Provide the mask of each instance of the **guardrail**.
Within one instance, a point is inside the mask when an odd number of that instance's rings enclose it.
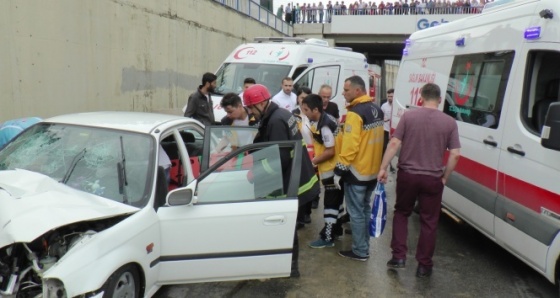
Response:
[[[293,36],[293,26],[284,21],[265,8],[261,6],[257,3],[250,0],[214,0],[214,1],[238,11],[271,27],[287,36]]]

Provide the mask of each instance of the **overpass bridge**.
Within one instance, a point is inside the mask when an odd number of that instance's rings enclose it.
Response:
[[[252,14],[253,18],[260,20],[261,26],[271,26],[286,36],[306,38],[317,38],[327,40],[331,46],[351,48],[353,51],[363,53],[367,58],[369,64],[378,65],[371,68],[378,76],[371,81],[377,91],[377,96],[384,95],[386,90],[393,88],[406,39],[416,31],[443,24],[481,12],[482,7],[478,6],[465,9],[453,8],[419,9],[405,11],[401,9],[395,10],[379,9],[353,10],[349,9],[323,10],[323,16],[319,17],[321,11],[315,10],[295,17],[295,24],[286,24],[280,19],[267,17],[263,19],[262,8],[258,16],[250,9],[245,9],[243,5],[239,5],[240,0],[213,0],[236,10],[243,14]]]
[[[330,44],[339,47],[350,47],[354,51],[364,53],[368,59],[368,63],[381,65],[384,60],[399,60],[401,59],[405,41],[413,32],[435,26],[469,16],[470,14],[416,14],[412,15],[333,15],[331,23],[306,23],[294,24],[293,32],[294,36],[306,38],[320,38],[328,40]]]

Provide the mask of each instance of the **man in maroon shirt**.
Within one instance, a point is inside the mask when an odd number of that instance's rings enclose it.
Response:
[[[431,275],[433,264],[432,259],[435,249],[437,225],[440,213],[443,189],[446,182],[457,163],[460,156],[460,145],[457,125],[455,120],[438,109],[441,99],[441,91],[437,85],[430,83],[424,85],[421,92],[422,104],[421,108],[408,111],[402,115],[385,153],[377,179],[382,183],[387,182],[387,167],[399,148],[401,147],[397,168],[398,167],[396,191],[396,201],[393,222],[393,231],[391,244],[392,252],[392,259],[387,262],[387,266],[393,268],[404,268],[407,254],[407,230],[408,218],[411,214],[416,200],[419,204],[421,228],[416,253],[418,264],[416,276],[423,278]],[[448,149],[449,153],[446,166],[441,165],[444,155]]]

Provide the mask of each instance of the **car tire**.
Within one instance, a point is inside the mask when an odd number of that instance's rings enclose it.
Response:
[[[122,267],[112,274],[106,282],[104,286],[104,291],[103,298],[136,298],[141,297],[140,288],[140,276],[135,266],[129,264]]]

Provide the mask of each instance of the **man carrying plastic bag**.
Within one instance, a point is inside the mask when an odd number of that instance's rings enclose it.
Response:
[[[445,184],[455,167],[460,156],[460,145],[457,124],[455,120],[438,109],[441,102],[441,92],[439,87],[431,82],[422,87],[421,93],[422,107],[408,111],[402,115],[384,156],[378,176],[378,181],[384,184],[387,180],[387,167],[399,148],[401,148],[398,165],[395,208],[393,222],[393,229],[391,245],[393,258],[387,262],[387,266],[393,268],[404,268],[407,254],[407,229],[408,219],[418,198],[421,227],[416,253],[418,264],[416,276],[422,278],[431,276],[433,264],[432,259],[435,249],[437,227],[441,208],[442,195]],[[446,166],[442,167],[442,160],[446,151],[449,151]]]

